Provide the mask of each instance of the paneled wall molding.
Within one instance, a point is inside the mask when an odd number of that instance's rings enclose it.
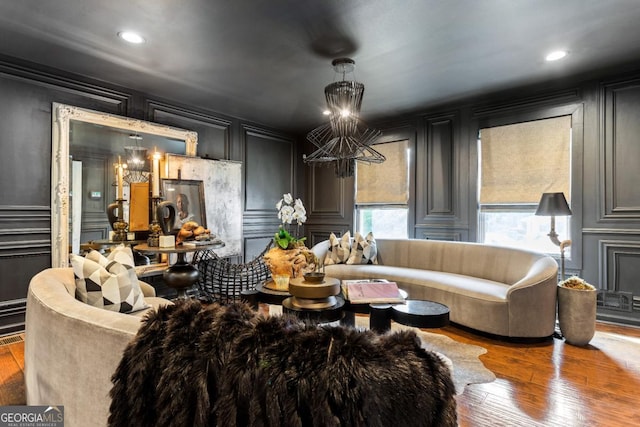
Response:
[[[60,75],[44,71],[34,68],[23,66],[13,62],[8,62],[8,58],[0,55],[0,74],[13,79],[20,80],[32,85],[51,88],[98,101],[102,104],[110,105],[114,108],[109,109],[110,112],[127,116],[130,111],[133,97],[131,94],[106,88],[105,87],[64,77]]]
[[[290,135],[286,134],[273,130],[246,123],[241,123],[240,127],[243,132],[248,135],[254,135],[259,136],[265,138],[269,138],[279,140],[287,140],[295,143],[295,139]]]
[[[35,228],[15,227],[17,228],[5,229],[0,229],[0,236],[18,236],[34,234],[40,234],[45,235],[50,233],[50,228]],[[20,217],[19,221],[22,222],[22,220]]]
[[[445,218],[449,221],[456,217],[456,199],[454,195],[460,194],[458,177],[460,169],[457,148],[460,137],[459,123],[460,119],[459,111],[423,116],[423,131],[422,142],[416,150],[416,204],[418,211],[415,220],[424,223],[441,220]]]
[[[621,229],[609,228],[584,228],[582,231],[583,234],[600,235],[626,235],[630,236],[634,235],[636,236],[640,236],[640,229],[620,228]]]
[[[18,299],[0,302],[0,336],[22,331],[24,330],[24,318],[26,311],[26,297]]]
[[[626,276],[634,276],[634,283],[624,283],[621,278],[623,269],[636,272],[640,271],[636,266],[640,264],[640,242],[635,242],[616,240],[600,240],[598,253],[599,257],[600,284],[599,288],[611,291],[623,291],[632,292],[636,283],[635,274],[626,274]],[[638,295],[637,289],[634,294]]]
[[[306,235],[308,236],[307,247],[311,248],[316,244],[329,238],[330,234],[333,233],[339,237],[348,231],[350,232],[353,238],[354,231],[351,228],[351,224],[339,223],[333,224],[314,224],[306,226]]]
[[[556,105],[581,102],[583,97],[581,88],[577,87],[558,91],[550,92],[518,99],[512,102],[505,102],[498,104],[492,103],[474,106],[471,111],[473,119],[494,118],[506,115],[511,115],[515,112],[534,112],[541,109],[547,111],[549,107]],[[489,126],[495,126],[495,124],[489,124]]]
[[[260,236],[264,234],[267,229],[270,233],[270,236],[273,237],[273,235],[279,228],[281,224],[277,219],[277,212],[274,206],[274,210],[272,214],[259,217],[260,216],[251,216],[250,221],[245,222],[243,226],[243,236]]]
[[[232,145],[232,120],[228,118],[202,112],[190,110],[163,102],[155,100],[147,100],[145,103],[145,115],[149,121],[160,122],[167,121],[158,116],[163,113],[171,116],[175,116],[222,131],[224,134],[223,149],[224,153],[223,160],[227,160],[231,159]],[[198,150],[198,154],[203,155],[201,147],[206,140],[202,138],[203,132],[198,132],[199,136],[200,149]],[[184,123],[180,122],[179,127],[185,127]],[[175,123],[169,123],[167,124],[179,125]]]
[[[50,212],[50,206],[28,205],[0,205],[0,212],[5,211],[22,211],[26,212],[39,211],[43,211]]]
[[[637,174],[629,173],[630,170],[637,170],[637,160],[640,155],[640,147],[637,142],[640,131],[640,125],[637,120],[637,110],[640,106],[640,79],[637,75],[632,78],[602,83],[600,87],[600,108],[601,135],[599,165],[601,193],[599,202],[600,214],[599,222],[620,221],[640,221],[640,188],[637,184]]]
[[[415,143],[417,127],[416,128],[415,120],[402,120],[395,122],[381,122],[374,125],[373,127],[381,130],[382,134],[376,141],[376,143],[385,143],[399,141],[408,139],[413,143]]]
[[[48,239],[40,239],[38,240],[20,240],[0,242],[0,258],[13,258],[27,256],[34,256],[47,255],[51,253],[51,241]]]
[[[286,134],[245,123],[240,123],[240,143],[243,155],[245,192],[244,190],[243,235],[252,237],[252,242],[248,242],[249,246],[245,246],[245,257],[264,249],[258,242],[272,239],[280,224],[277,215],[276,203],[284,193],[290,192],[295,197],[301,197],[301,192],[297,185],[296,173],[297,169],[295,160],[296,152],[295,139]]]
[[[4,229],[10,227],[14,227],[17,222],[23,225],[19,228],[25,228],[24,225],[27,224],[40,223],[44,224],[49,222],[51,217],[51,210],[50,206],[26,206],[0,205],[0,229]]]
[[[326,221],[330,218],[344,220],[346,216],[345,205],[345,185],[354,185],[354,180],[350,179],[344,179],[327,181],[327,175],[334,175],[333,168],[326,166],[312,165],[310,168],[309,178],[311,191],[308,192],[310,199],[307,208],[309,209],[308,216],[313,217],[313,221],[322,220]],[[323,189],[327,189],[330,184],[331,188],[331,195],[330,202],[327,202],[326,194],[321,194]]]
[[[420,229],[416,229],[416,238],[422,239],[433,240],[456,241],[466,241],[466,232],[449,229],[448,230]]]

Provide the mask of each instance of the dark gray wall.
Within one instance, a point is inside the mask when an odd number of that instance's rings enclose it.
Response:
[[[412,177],[410,236],[427,239],[475,241],[477,234],[477,204],[476,195],[478,170],[477,135],[480,128],[566,115],[572,115],[573,142],[572,165],[572,259],[567,262],[567,273],[579,275],[600,289],[611,293],[606,295],[609,308],[597,308],[600,319],[640,325],[640,236],[640,143],[640,72],[619,75],[612,73],[597,80],[573,82],[553,82],[542,88],[525,88],[521,91],[487,95],[455,104],[445,105],[410,116],[373,124],[384,131],[384,138],[388,140],[410,138],[414,147]],[[333,177],[330,169],[307,168],[307,196],[311,201],[307,235],[313,243],[327,238],[329,232],[342,233],[353,228],[353,179],[340,180]],[[631,293],[639,298],[637,310],[633,310],[630,298]]]
[[[331,169],[304,167],[301,152],[310,153],[308,145],[300,149],[299,138],[216,112],[197,110],[128,89],[65,74],[8,58],[0,58],[0,185],[0,334],[23,329],[26,290],[31,276],[50,265],[50,215],[51,103],[57,102],[194,130],[199,134],[198,155],[243,161],[243,223],[244,259],[250,259],[264,249],[278,226],[275,203],[283,193],[290,192],[304,200],[310,217],[305,231],[311,245],[327,237],[330,232],[353,231],[353,179],[336,180]],[[600,289],[640,294],[640,203],[638,162],[639,156],[640,72],[571,84],[566,82],[553,89],[536,88],[504,94],[493,94],[463,103],[442,106],[418,114],[373,124],[384,130],[383,141],[410,139],[414,154],[411,165],[410,235],[417,238],[474,241],[477,233],[475,192],[477,171],[476,136],[480,127],[572,114],[574,131],[573,210],[573,258],[568,264],[569,273],[579,274]],[[640,324],[640,311],[598,310],[602,319]]]
[[[295,176],[303,170],[293,160],[302,156],[297,151],[295,138],[264,126],[215,112],[196,110],[129,89],[113,86],[29,64],[10,58],[0,57],[0,223],[0,335],[23,329],[26,295],[30,278],[38,272],[50,266],[51,241],[50,236],[51,206],[51,115],[52,103],[57,102],[119,115],[161,123],[198,132],[198,156],[243,161],[244,257],[251,258],[262,250],[278,227],[275,204],[284,192],[296,192],[295,183],[302,181]]]

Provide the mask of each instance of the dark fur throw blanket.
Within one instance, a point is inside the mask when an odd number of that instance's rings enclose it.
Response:
[[[438,356],[421,348],[419,339],[414,332],[404,331],[383,335],[341,326],[316,326],[303,323],[294,317],[284,316],[263,317],[244,304],[203,306],[200,302],[191,300],[164,307],[147,315],[137,335],[128,346],[112,379],[109,425],[118,427],[203,426],[456,426],[457,422],[454,389],[449,370]]]

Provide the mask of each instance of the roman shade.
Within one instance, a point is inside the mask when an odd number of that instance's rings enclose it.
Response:
[[[386,157],[386,161],[378,164],[357,163],[356,180],[356,204],[388,204],[407,205],[409,196],[409,157],[408,153],[409,145],[408,139],[389,143],[377,144],[373,147]]]
[[[560,117],[481,129],[481,175],[480,204],[499,204],[538,203],[541,194],[547,192],[563,192],[569,199],[570,193],[571,116]]]

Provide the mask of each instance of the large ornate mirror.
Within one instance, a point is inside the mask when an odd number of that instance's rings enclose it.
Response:
[[[134,156],[143,148],[160,152],[196,156],[197,133],[181,129],[61,104],[54,103],[52,117],[52,216],[51,220],[52,246],[52,267],[68,267],[69,251],[77,247],[78,241],[96,238],[106,238],[108,233],[106,211],[108,205],[116,199],[115,169],[111,166],[121,158],[123,162],[138,161]],[[143,159],[138,178],[132,177],[131,181],[144,181],[148,175],[148,160]],[[92,220],[93,228],[84,226]]]

